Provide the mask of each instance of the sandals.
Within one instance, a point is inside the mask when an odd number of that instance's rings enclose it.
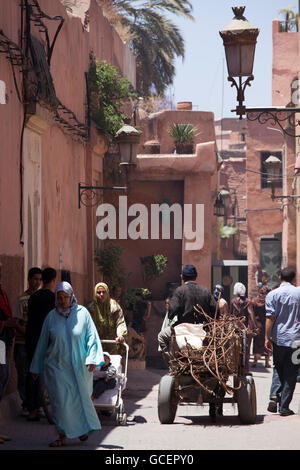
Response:
[[[58,447],[65,446],[66,444],[66,437],[60,437],[49,444],[49,447]]]

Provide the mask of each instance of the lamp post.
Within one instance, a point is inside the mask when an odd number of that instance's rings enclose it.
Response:
[[[254,79],[253,73],[253,69],[255,50],[259,29],[255,28],[244,16],[245,7],[232,7],[235,16],[232,21],[219,33],[222,38],[225,50],[228,72],[228,81],[232,82],[232,86],[235,86],[237,90],[237,97],[238,105],[235,111],[239,116],[241,120],[246,113],[246,108],[244,104],[245,98],[245,89],[247,85],[251,86],[250,82]],[[243,83],[243,77],[247,78]],[[236,80],[238,78],[238,84]]]
[[[245,7],[234,7],[233,10],[235,16],[225,29],[219,32],[224,44],[228,71],[228,79],[237,90],[237,97],[238,105],[234,111],[241,120],[245,114],[249,121],[257,121],[262,124],[269,122],[274,126],[278,125],[284,134],[294,137],[300,137],[296,132],[296,128],[300,126],[300,119],[296,118],[296,113],[300,113],[300,108],[292,107],[258,107],[248,108],[244,105],[245,97],[245,90],[247,86],[251,86],[251,82],[254,78],[253,73],[253,68],[256,44],[260,30],[251,25],[244,16]],[[243,83],[243,76],[246,80]],[[238,83],[235,79],[238,78]]]

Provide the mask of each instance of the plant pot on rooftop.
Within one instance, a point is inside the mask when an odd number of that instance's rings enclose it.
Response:
[[[156,140],[152,140],[145,142],[144,145],[145,152],[148,154],[160,154],[160,142]]]
[[[192,154],[194,150],[194,143],[193,138],[194,140],[196,130],[194,126],[190,124],[177,123],[172,125],[168,132],[173,137],[176,151],[176,154]]]

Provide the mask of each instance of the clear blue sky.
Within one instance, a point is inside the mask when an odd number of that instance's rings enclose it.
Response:
[[[196,110],[213,111],[216,119],[220,117],[236,117],[230,110],[236,108],[236,91],[227,80],[227,69],[223,44],[219,33],[233,18],[232,6],[246,6],[245,16],[254,26],[260,29],[256,50],[254,66],[254,80],[251,87],[246,89],[246,105],[250,107],[259,106],[271,106],[272,48],[272,22],[274,18],[283,19],[278,12],[283,8],[290,8],[298,12],[298,0],[243,0],[239,2],[231,0],[191,0],[194,8],[193,14],[196,20],[194,21],[173,17],[173,21],[179,26],[185,40],[186,53],[184,61],[181,59],[176,61],[176,77],[173,86],[170,90],[175,102],[182,101],[192,101]],[[224,100],[221,99],[224,91]]]

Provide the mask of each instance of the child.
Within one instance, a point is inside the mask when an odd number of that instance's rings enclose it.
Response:
[[[116,380],[117,372],[115,367],[111,363],[110,356],[108,352],[103,352],[105,363],[100,367],[96,367],[94,372],[93,389],[93,393],[91,397],[92,400],[96,399],[106,390],[114,388],[116,384]]]

